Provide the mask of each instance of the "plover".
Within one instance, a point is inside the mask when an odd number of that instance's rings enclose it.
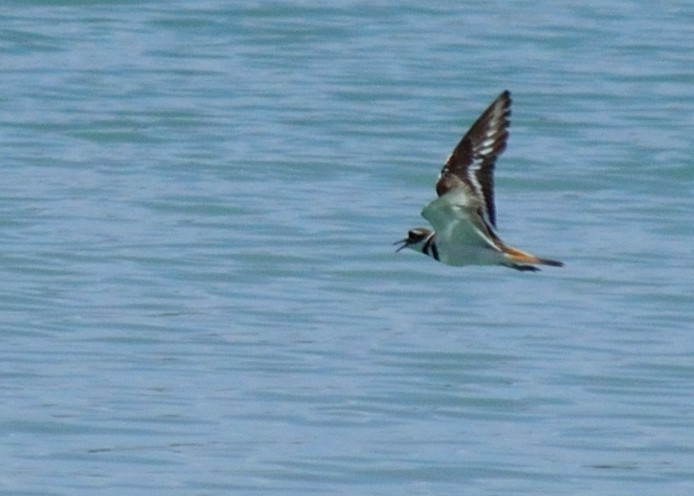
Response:
[[[396,251],[409,248],[429,256],[443,263],[456,266],[473,265],[500,265],[522,271],[539,271],[534,265],[563,266],[562,262],[533,255],[505,244],[496,233],[496,223],[493,173],[496,159],[505,150],[507,142],[511,101],[510,91],[504,91],[481,115],[454,149],[441,170],[436,186],[437,198],[429,203],[422,211],[422,216],[431,223],[434,230],[422,227],[410,229],[406,238],[394,244],[402,244]]]

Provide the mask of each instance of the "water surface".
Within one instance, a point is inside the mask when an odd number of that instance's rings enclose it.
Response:
[[[648,494],[689,495],[694,487],[694,345],[693,268],[692,63],[694,9],[686,2],[590,2],[574,7],[548,2],[426,3],[301,2],[209,2],[14,2],[0,8],[5,29],[0,42],[4,71],[0,86],[3,193],[0,197],[1,346],[0,483],[3,494],[344,494]],[[497,165],[497,208],[500,233],[510,244],[567,262],[565,267],[527,275],[499,268],[452,268],[410,252],[394,254],[392,244],[417,224],[443,160],[478,113],[507,87],[515,96],[509,147]]]

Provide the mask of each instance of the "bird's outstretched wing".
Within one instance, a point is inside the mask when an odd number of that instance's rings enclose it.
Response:
[[[471,127],[450,155],[441,171],[436,186],[437,195],[442,196],[456,188],[464,188],[467,196],[477,198],[479,202],[479,212],[481,216],[492,228],[496,228],[496,220],[494,198],[494,181],[493,174],[496,158],[505,150],[510,122],[509,118],[511,113],[511,97],[509,91],[504,91],[482,114]]]

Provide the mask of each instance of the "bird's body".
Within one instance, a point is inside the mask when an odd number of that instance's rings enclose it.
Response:
[[[410,230],[398,251],[406,247],[425,254],[443,263],[456,266],[473,265],[500,265],[524,271],[540,270],[534,265],[563,266],[562,262],[538,257],[506,245],[495,232],[496,221],[494,199],[493,171],[496,159],[505,150],[508,133],[511,100],[509,91],[505,91],[491,104],[472,126],[453,151],[443,167],[436,185],[438,196],[423,209],[422,215],[435,229],[417,228]]]
[[[429,203],[422,212],[423,217],[428,220],[435,229],[432,233],[434,242],[439,252],[440,261],[450,265],[487,265],[499,263],[503,260],[503,254],[492,241],[485,229],[483,224],[477,225],[470,221],[470,217],[474,218],[476,207],[467,205],[468,198],[453,191],[445,194]]]

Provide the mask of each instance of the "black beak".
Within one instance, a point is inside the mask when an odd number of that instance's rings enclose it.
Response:
[[[405,238],[405,239],[392,243],[395,245],[401,244],[402,245],[398,247],[395,252],[397,253],[407,247],[410,243],[408,238]]]

